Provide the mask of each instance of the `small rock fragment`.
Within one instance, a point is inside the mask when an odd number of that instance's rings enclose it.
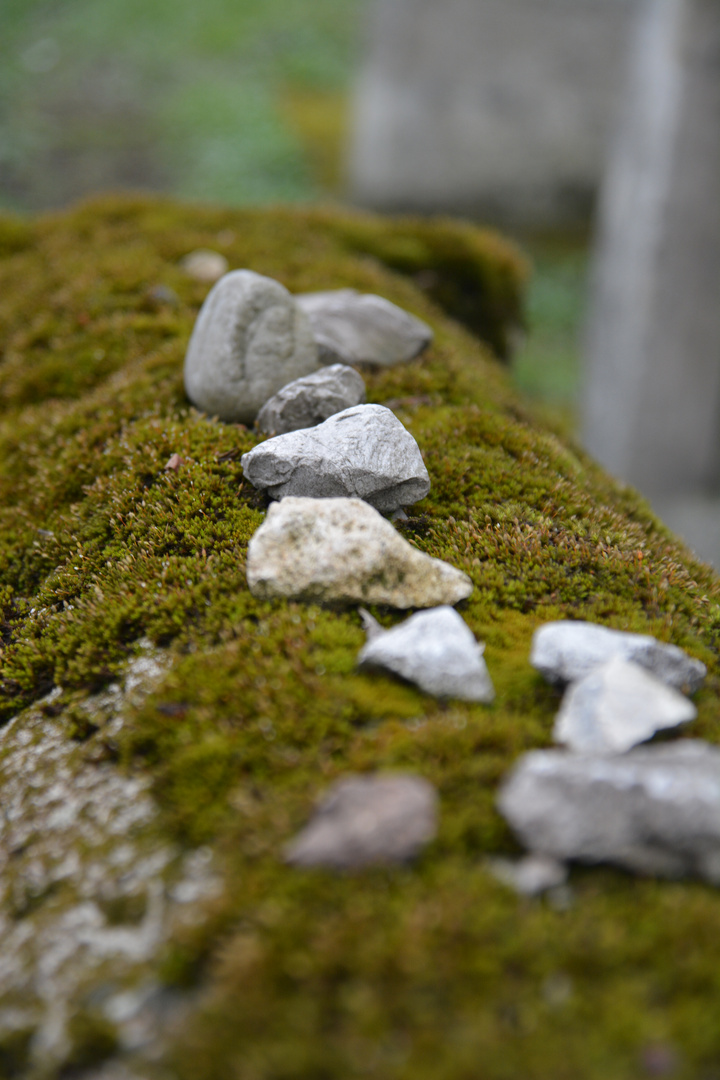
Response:
[[[321,801],[311,821],[285,849],[285,861],[297,866],[324,866],[340,870],[357,869],[374,864],[401,863],[409,861],[437,834],[437,796],[431,784],[419,777],[402,774],[385,774],[372,776],[350,776],[338,781]]]
[[[697,876],[720,885],[720,749],[698,740],[679,741],[635,749],[624,755],[579,755],[558,750],[530,752],[522,757],[502,787],[498,802],[501,811],[528,850],[563,861],[574,860],[589,863],[611,863],[639,873],[670,877]]]
[[[560,685],[582,678],[596,667],[614,658],[620,658],[640,665],[665,683],[689,694],[695,693],[707,675],[705,665],[676,646],[660,642],[651,636],[614,630],[604,626],[580,621],[558,621],[545,624],[536,630],[533,638],[530,662],[550,683]]]
[[[434,696],[489,703],[494,699],[494,690],[483,656],[484,646],[478,645],[471,631],[460,615],[451,606],[440,606],[414,615],[389,631],[384,631],[376,622],[358,658],[359,668],[379,669],[401,677],[416,685],[425,692]]]
[[[177,453],[173,453],[164,466],[164,471],[171,471],[178,472],[180,468],[184,463],[184,459]]]
[[[252,594],[263,599],[286,597],[310,602],[343,603],[380,603],[403,609],[413,607],[423,608],[456,603],[470,595],[474,586],[467,575],[441,560],[431,558],[411,546],[377,511],[360,499],[315,499],[290,497],[270,506],[265,521],[250,540],[247,559],[247,579]]]
[[[317,350],[309,322],[286,289],[278,282],[247,270],[237,270],[225,275],[208,294],[196,321],[185,357],[184,374],[186,393],[195,406],[228,422],[252,423],[260,409],[269,398],[289,382],[317,370],[319,366]]]
[[[363,379],[354,369],[342,364],[335,364],[289,383],[265,403],[257,417],[256,426],[261,432],[277,435],[315,426],[337,413],[365,402],[366,393]]]
[[[383,298],[373,294],[361,294],[352,288],[331,291],[300,294],[295,299],[309,317],[318,344],[321,363],[366,364],[381,367],[388,367],[411,360],[420,354],[432,341],[432,331],[424,322]]]
[[[202,282],[213,283],[220,279],[228,270],[228,261],[221,253],[207,249],[197,249],[185,256],[181,261],[182,268],[190,277]]]
[[[424,498],[430,488],[430,480],[416,441],[391,411],[381,405],[359,405],[335,414],[316,427],[287,433],[268,440],[244,455],[241,460],[244,474],[254,486],[267,491],[271,498],[281,499],[288,495],[318,498],[360,497],[382,512],[390,512]]]
[[[566,691],[554,728],[554,739],[576,752],[589,753],[622,753],[649,739],[659,731],[677,726],[695,719],[697,712],[693,704],[681,693],[659,680],[639,665],[616,658],[592,671],[582,679],[570,685]]]
[[[533,897],[564,885],[567,879],[568,871],[564,863],[544,855],[529,855],[517,860],[495,858],[488,860],[489,869],[497,879],[524,896]]]

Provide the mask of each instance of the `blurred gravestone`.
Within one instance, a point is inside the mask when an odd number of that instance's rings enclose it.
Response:
[[[618,78],[635,0],[376,0],[371,22],[369,52],[356,94],[350,170],[352,192],[358,202],[388,210],[448,211],[478,215],[497,222],[535,226],[574,225],[587,219],[601,174],[606,134],[618,101]]]
[[[720,482],[720,3],[716,0],[643,0],[627,88],[627,106],[621,122],[603,193],[594,297],[590,319],[584,429],[585,444],[608,468],[650,496],[698,492]]]

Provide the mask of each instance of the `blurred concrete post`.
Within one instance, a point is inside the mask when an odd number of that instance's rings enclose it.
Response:
[[[720,482],[720,2],[716,0],[643,0],[622,116],[601,199],[598,253],[589,327],[584,422],[584,443],[610,470],[651,496],[705,489]]]
[[[511,225],[562,227],[587,222],[600,181],[610,121],[618,103],[619,81],[632,12],[640,0],[375,0],[371,12],[369,48],[355,97],[350,172],[354,200],[379,209],[463,213]]]

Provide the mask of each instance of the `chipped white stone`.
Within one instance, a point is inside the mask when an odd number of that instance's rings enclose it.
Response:
[[[399,625],[385,632],[367,612],[363,613],[369,639],[357,658],[359,668],[382,670],[398,676],[414,684],[426,693],[442,698],[456,698],[467,701],[490,703],[494,698],[494,688],[483,656],[484,646],[478,644],[464,620],[452,607],[445,605],[417,613]]]
[[[263,599],[282,597],[320,603],[381,603],[399,608],[426,607],[457,603],[471,594],[473,586],[467,575],[443,561],[429,557],[411,546],[376,510],[360,499],[316,499],[288,497],[270,506],[266,519],[250,540],[247,557],[247,579],[252,594]]]
[[[430,490],[429,476],[416,441],[389,409],[379,405],[359,405],[336,414],[316,427],[287,433],[268,440],[244,455],[241,460],[244,475],[254,486],[264,490],[274,499],[295,496],[320,498],[357,497],[365,500],[377,509],[388,513],[424,498]]]
[[[580,679],[598,666],[616,658],[636,663],[669,685],[690,694],[697,690],[705,678],[706,670],[704,663],[689,656],[677,646],[660,642],[651,636],[620,631],[583,621],[558,621],[545,624],[537,629],[533,637],[530,662],[551,683],[560,685]]]
[[[574,860],[589,863],[612,863],[632,871],[668,877],[698,876],[720,885],[720,749],[698,740],[682,740],[634,749],[623,755],[581,755],[558,750],[536,751],[523,756],[504,783],[498,799],[499,808],[528,850],[563,861]]]
[[[428,325],[382,297],[372,294],[361,294],[352,288],[329,291],[301,294],[295,298],[309,318],[318,344],[321,363],[365,364],[380,367],[388,367],[411,360],[419,355],[431,342],[433,335]]]
[[[695,719],[697,711],[692,703],[681,693],[656,678],[639,665],[616,658],[597,668],[567,688],[556,720],[553,734],[556,741],[577,752],[592,753],[622,753],[651,738],[659,731],[672,728]]]
[[[409,862],[435,836],[437,829],[437,796],[431,784],[419,777],[407,774],[382,774],[371,776],[348,776],[338,781],[322,799],[311,821],[285,849],[285,861],[297,866],[325,866],[340,870],[355,869],[374,864]]]
[[[221,253],[208,249],[196,249],[181,260],[181,266],[188,275],[196,280],[207,283],[214,283],[228,272],[228,261]]]
[[[532,897],[560,887],[567,881],[568,871],[565,864],[555,859],[542,855],[529,855],[517,860],[494,858],[488,860],[488,867],[497,879],[521,895]]]
[[[315,426],[337,413],[365,402],[366,394],[364,381],[358,372],[345,364],[335,364],[289,383],[265,403],[256,418],[256,427],[263,433],[277,435]]]
[[[252,423],[260,409],[269,398],[289,382],[317,370],[319,366],[317,348],[309,322],[286,289],[278,282],[248,270],[237,270],[223,276],[210,292],[199,313],[186,352],[184,370],[185,387],[189,398],[198,408],[225,421]]]

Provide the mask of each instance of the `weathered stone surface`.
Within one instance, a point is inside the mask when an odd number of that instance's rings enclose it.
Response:
[[[420,354],[431,342],[433,335],[429,326],[384,298],[371,294],[361,294],[351,288],[331,291],[297,295],[296,301],[309,317],[323,363],[364,364],[380,367],[389,367],[411,360]]]
[[[622,753],[649,739],[658,732],[693,720],[697,714],[695,707],[685,696],[659,680],[637,664],[615,658],[568,687],[555,723],[554,738],[576,752],[591,753]]]
[[[208,249],[197,249],[184,257],[181,263],[182,267],[189,276],[197,280],[209,283],[213,283],[220,279],[228,270],[228,261],[221,253]]]
[[[477,702],[491,702],[494,697],[494,689],[483,655],[484,646],[479,645],[462,617],[451,606],[442,606],[415,614],[398,626],[386,631],[365,611],[363,615],[369,639],[358,656],[358,667],[384,670],[412,682],[426,693],[439,697],[448,697]]]
[[[720,749],[698,740],[681,740],[613,756],[579,755],[557,750],[531,752],[521,759],[502,788],[498,807],[529,850],[562,860],[577,860],[590,863],[609,862],[642,873],[673,877],[696,875],[720,885]]]
[[[338,781],[321,801],[312,820],[287,847],[285,853],[286,861],[297,866],[325,866],[340,870],[358,869],[373,864],[400,863],[409,861],[435,836],[437,829],[437,796],[431,784],[417,776],[397,774],[370,776],[349,776]]]
[[[667,684],[688,693],[694,693],[702,683],[706,674],[705,665],[687,654],[676,646],[660,642],[650,636],[614,630],[603,626],[579,621],[559,621],[545,624],[537,629],[533,637],[530,662],[550,683],[559,685],[580,679],[600,665],[616,657],[638,664]]]
[[[213,287],[200,310],[186,353],[184,371],[185,387],[189,398],[197,407],[226,421],[252,423],[263,404],[289,382],[319,368],[317,349],[309,322],[286,289],[278,282],[248,270],[237,270],[226,275]]]
[[[344,364],[335,364],[289,383],[265,403],[257,416],[256,427],[265,434],[278,435],[315,426],[337,413],[365,402],[366,394],[364,381],[358,372]]]
[[[473,586],[467,575],[448,564],[419,552],[400,536],[391,524],[361,499],[314,499],[289,497],[270,506],[266,519],[250,540],[247,559],[247,580],[253,595],[263,598],[285,597],[312,602],[345,603],[381,603],[399,608],[426,607],[457,603],[471,594]]]
[[[318,498],[359,497],[383,512],[390,512],[423,498],[430,491],[430,480],[416,441],[389,409],[379,405],[360,405],[336,414],[315,428],[290,432],[264,442],[241,458],[244,475],[254,486],[266,490],[273,499],[280,499],[288,495]]]
[[[561,886],[566,882],[568,874],[566,865],[558,860],[542,855],[529,855],[518,860],[495,858],[488,860],[489,869],[497,879],[524,896],[536,896]]]

